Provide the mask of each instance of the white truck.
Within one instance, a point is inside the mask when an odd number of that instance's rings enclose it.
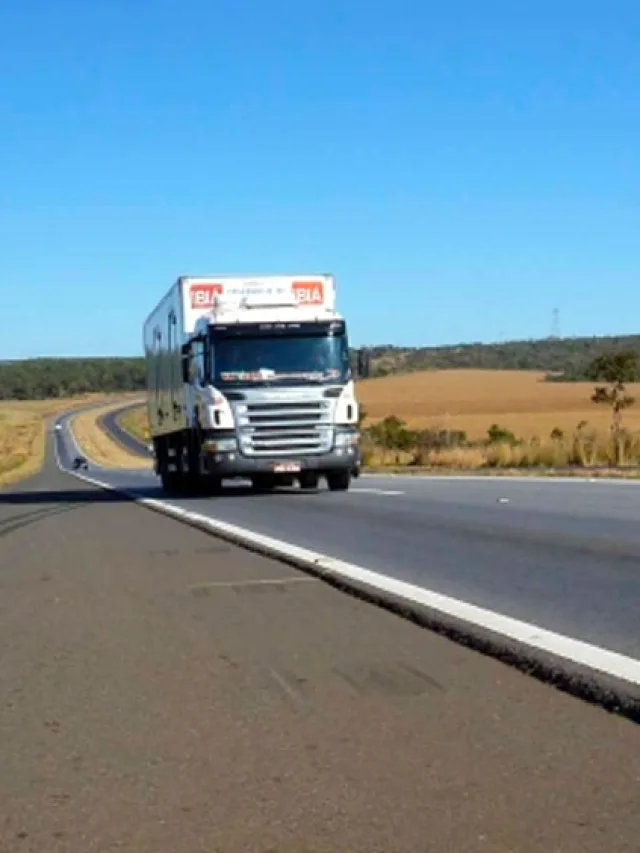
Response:
[[[358,410],[353,375],[366,376],[369,371],[368,354],[361,349],[352,370],[345,319],[335,310],[335,281],[331,275],[274,275],[252,277],[180,276],[145,321],[143,332],[147,374],[147,405],[156,469],[165,491],[218,491],[224,478],[249,479],[256,490],[267,490],[298,481],[303,489],[315,489],[323,475],[330,490],[346,490],[360,469]]]

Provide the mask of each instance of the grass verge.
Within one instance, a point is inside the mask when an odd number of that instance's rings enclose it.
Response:
[[[622,476],[637,476],[640,465],[640,433],[622,429],[614,435],[611,430],[592,428],[584,422],[577,425],[573,431],[567,434],[556,428],[550,435],[521,438],[494,423],[484,439],[468,440],[464,432],[444,430],[411,430],[398,418],[391,416],[361,431],[363,463],[368,469],[434,470],[469,471],[496,473],[513,470],[519,473],[565,473],[569,470],[591,474],[598,469]]]
[[[9,400],[0,402],[0,487],[13,484],[36,474],[41,470],[45,455],[47,427],[52,418],[64,412],[95,403],[99,404],[114,397],[103,395],[85,395],[79,397],[32,401],[19,401]],[[122,405],[122,395],[119,396],[117,405]]]
[[[118,424],[132,436],[143,443],[148,444],[150,440],[150,434],[148,422],[148,418],[146,406],[142,406],[125,411],[122,415],[117,418]]]

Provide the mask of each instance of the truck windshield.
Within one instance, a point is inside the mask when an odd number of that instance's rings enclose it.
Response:
[[[296,333],[264,333],[231,331],[214,333],[213,361],[214,369],[214,384],[224,387],[241,385],[266,384],[270,385],[332,383],[346,381],[349,373],[349,360],[347,339],[343,330],[341,334],[329,334],[327,328],[310,335],[298,328]]]

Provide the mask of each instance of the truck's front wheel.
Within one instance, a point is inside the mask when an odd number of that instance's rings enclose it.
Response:
[[[300,487],[305,490],[312,490],[317,489],[318,483],[318,477],[317,472],[311,471],[309,472],[304,472],[301,474],[299,479]]]
[[[348,490],[350,485],[351,477],[350,471],[347,470],[343,471],[336,471],[328,473],[326,476],[327,484],[330,491],[341,491]]]
[[[268,474],[259,474],[261,475],[256,475],[251,478],[252,486],[253,490],[259,492],[267,492],[273,490],[276,485],[275,477]]]
[[[165,494],[172,495],[177,494],[180,490],[181,481],[177,472],[171,471],[168,471],[165,466],[161,471],[160,475],[161,479],[162,488]]]

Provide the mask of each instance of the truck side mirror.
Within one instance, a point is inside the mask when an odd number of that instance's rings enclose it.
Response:
[[[359,349],[357,357],[357,373],[360,378],[368,378],[370,374],[370,356],[369,352],[363,349]]]

